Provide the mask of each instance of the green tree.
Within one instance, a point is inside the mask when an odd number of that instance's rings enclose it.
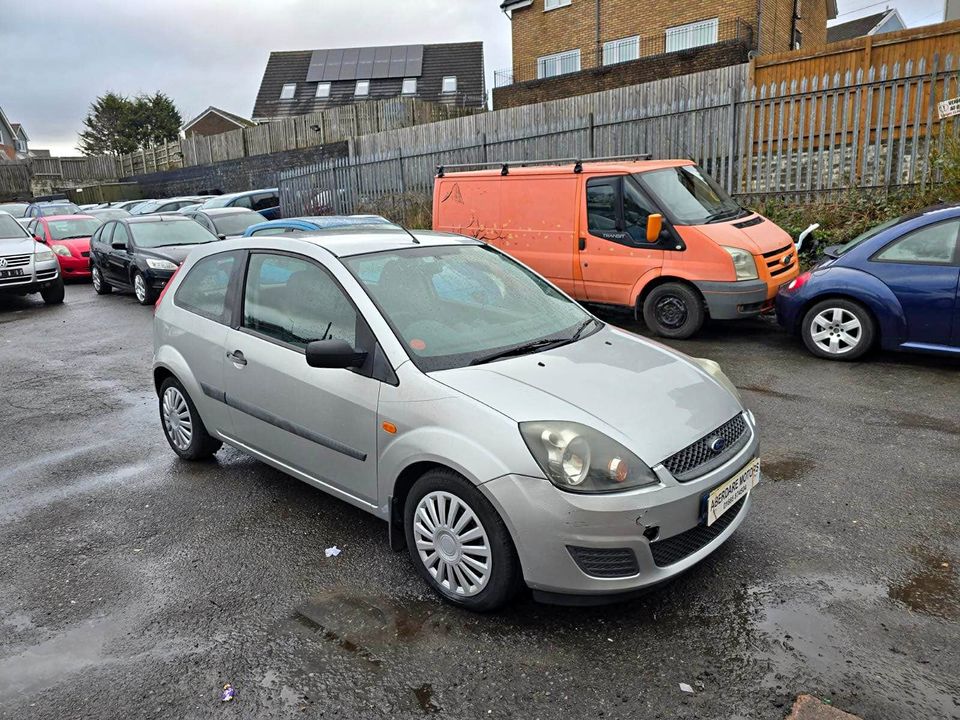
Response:
[[[91,105],[80,135],[79,148],[85,155],[118,154],[130,153],[137,149],[177,139],[182,119],[172,100],[165,94],[158,92],[151,96],[141,95],[133,99],[111,92],[97,98]]]

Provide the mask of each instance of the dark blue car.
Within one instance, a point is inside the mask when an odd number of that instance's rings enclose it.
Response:
[[[779,292],[776,302],[778,321],[789,331],[800,334],[807,348],[816,356],[836,360],[855,360],[876,345],[888,350],[903,350],[960,355],[960,204],[938,206],[884,223],[845,244],[827,248],[820,263],[810,271],[802,274]]]

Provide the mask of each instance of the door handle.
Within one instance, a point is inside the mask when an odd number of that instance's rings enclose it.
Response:
[[[586,243],[585,238],[581,237],[578,244],[579,251],[584,251],[586,248]]]
[[[246,366],[247,362],[243,354],[240,350],[236,350],[232,352],[227,352],[226,357],[234,363],[234,364],[242,366]]]

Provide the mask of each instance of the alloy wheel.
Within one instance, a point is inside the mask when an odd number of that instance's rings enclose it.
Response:
[[[102,281],[99,269],[94,267],[92,271],[92,283],[95,290],[99,292],[102,286]]]
[[[175,387],[168,387],[163,396],[163,423],[168,436],[177,449],[184,451],[188,449],[193,437],[193,424],[189,407],[182,393]]]
[[[134,289],[136,297],[140,303],[145,303],[147,294],[147,289],[145,281],[141,274],[137,273],[134,278]]]
[[[826,353],[833,355],[842,355],[852,351],[859,345],[862,339],[863,329],[860,321],[852,312],[843,308],[836,307],[825,309],[813,318],[810,330],[810,335],[814,343]]]
[[[492,560],[489,539],[480,519],[462,499],[446,491],[434,491],[424,496],[415,509],[413,533],[419,557],[432,577],[446,592],[463,597],[474,596],[482,591],[491,578]]]

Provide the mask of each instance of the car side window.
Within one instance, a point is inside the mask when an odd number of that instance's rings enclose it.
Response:
[[[646,237],[648,216],[657,212],[654,205],[630,179],[626,178],[623,182],[623,209],[624,228],[634,243],[639,244],[644,244],[648,242]]]
[[[300,232],[284,227],[270,227],[257,230],[252,233],[252,236],[275,236],[293,232]]]
[[[911,232],[888,245],[872,258],[877,261],[884,262],[948,265],[953,264],[956,260],[958,231],[960,231],[960,221],[952,220],[927,226]]]
[[[116,223],[113,235],[110,242],[114,244],[122,243],[124,245],[129,245],[129,234],[126,227],[121,223]]]
[[[265,193],[252,196],[252,208],[254,211],[258,211],[275,207],[279,205],[279,200],[278,196],[272,193]]]
[[[178,288],[174,298],[175,305],[202,316],[225,324],[230,322],[230,310],[227,299],[231,276],[237,261],[238,252],[214,254],[197,262],[191,269]]]
[[[267,253],[255,253],[250,256],[244,292],[243,327],[274,340],[303,349],[312,341],[327,339],[341,339],[356,348],[358,317],[357,312],[340,287],[328,272],[307,259]]]
[[[251,196],[247,195],[248,196],[240,196],[234,201],[229,205],[232,207],[239,207],[243,208],[252,209],[252,203]]]
[[[588,222],[588,229],[590,233],[602,236],[602,233],[618,230],[618,198],[619,178],[594,178],[587,181],[586,191]]]

